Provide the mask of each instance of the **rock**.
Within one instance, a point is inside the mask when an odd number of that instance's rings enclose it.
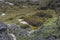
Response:
[[[25,21],[22,21],[19,23],[26,24],[28,25],[29,24]]]
[[[18,19],[18,22],[19,20],[21,24],[23,24],[30,25],[25,21],[23,20],[25,19]]]
[[[0,23],[0,30],[6,30],[7,29],[7,25],[1,22]]]
[[[3,13],[2,12],[2,16],[5,16],[7,14]]]
[[[0,40],[8,40],[7,28],[7,25],[1,22],[0,23]]]
[[[17,25],[13,24],[14,25],[10,25],[10,28],[14,30],[17,30],[19,27]]]
[[[9,2],[5,2],[5,3],[10,5],[13,6],[14,4]]]
[[[23,19],[18,19],[18,21],[23,21]]]
[[[24,36],[27,37],[28,35],[26,34],[28,34],[26,30],[20,30],[19,34],[20,36]]]
[[[9,32],[12,33],[19,36],[27,36],[27,31],[21,28],[15,24],[10,25],[8,28],[13,32]]]
[[[1,22],[0,23],[0,40],[16,40],[16,38],[14,34],[12,34],[8,33],[7,28],[9,27],[7,25]]]

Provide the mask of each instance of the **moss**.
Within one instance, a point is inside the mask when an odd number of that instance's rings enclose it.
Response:
[[[26,17],[25,20],[27,22],[31,25],[33,26],[37,26],[37,27],[41,25],[43,23],[43,19],[42,18],[34,17]]]
[[[37,12],[34,16],[40,17],[51,18],[53,17],[51,14],[42,12]]]
[[[30,28],[30,26],[25,24],[20,24],[20,27],[24,29]]]
[[[35,30],[39,28],[38,27],[32,26],[31,25],[31,30]]]
[[[39,27],[44,24],[45,21],[46,22],[49,18],[55,17],[56,14],[55,14],[55,11],[53,10],[48,9],[48,10],[38,10],[36,9],[37,6],[35,7],[35,6],[28,5],[28,8],[23,8],[23,9],[19,8],[19,6],[12,6],[12,7],[9,7],[8,5],[6,9],[6,16],[0,16],[0,21],[3,21],[10,24],[17,24],[17,25],[21,25],[18,20],[20,18],[24,19],[27,22],[32,26],[32,29],[35,29],[35,28]],[[40,15],[42,15],[42,14],[44,15],[42,18]],[[1,13],[1,12],[0,12]],[[39,16],[40,16],[40,17]],[[47,18],[48,18],[48,19]]]

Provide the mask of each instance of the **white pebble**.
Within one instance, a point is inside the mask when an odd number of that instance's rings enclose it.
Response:
[[[8,2],[4,2],[12,6],[15,4]]]
[[[25,19],[19,19],[17,20],[21,22],[19,23],[25,24],[29,24],[25,21],[23,20]]]
[[[29,24],[25,21],[21,21],[20,23],[25,24]]]
[[[23,21],[23,19],[18,19],[18,21]]]
[[[3,13],[2,12],[2,16],[5,16],[7,14]]]

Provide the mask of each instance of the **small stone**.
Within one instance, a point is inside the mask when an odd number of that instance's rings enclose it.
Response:
[[[14,4],[9,2],[5,2],[5,3],[10,5],[13,6]]]
[[[2,12],[2,16],[5,16],[7,14],[3,13]]]

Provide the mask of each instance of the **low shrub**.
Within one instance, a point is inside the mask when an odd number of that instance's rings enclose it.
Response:
[[[37,12],[34,16],[43,17],[48,18],[52,18],[52,15],[48,13],[41,12]]]

